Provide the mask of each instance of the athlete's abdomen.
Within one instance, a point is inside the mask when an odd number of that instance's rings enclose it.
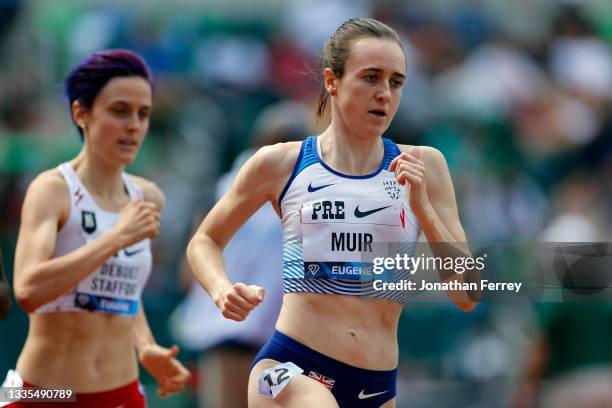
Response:
[[[366,297],[300,292],[285,294],[281,311],[276,326],[278,330],[311,348],[332,358],[360,368],[375,370],[389,370],[398,366],[397,328],[402,306],[395,301]]]
[[[133,318],[123,315],[91,313],[50,313],[41,315],[34,314],[30,315],[30,327],[27,339],[17,364],[17,371],[27,381],[34,384],[42,384],[51,388],[69,388],[76,392],[97,392],[119,387],[138,378],[138,368],[132,338]]]

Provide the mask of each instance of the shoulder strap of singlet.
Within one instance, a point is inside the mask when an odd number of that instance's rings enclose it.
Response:
[[[309,136],[304,140],[303,145],[303,154],[300,161],[299,159],[297,165],[298,175],[304,169],[318,161],[318,156],[316,152],[316,145],[317,137],[313,136]]]
[[[142,190],[139,185],[135,182],[133,180],[126,172],[122,173],[122,178],[127,190],[130,197],[131,198],[136,196],[137,197],[142,201],[144,201],[144,194]]]
[[[317,163],[318,160],[315,148],[316,137],[312,136],[308,136],[302,143],[300,151],[291,175],[280,195],[278,202],[281,208],[282,201],[286,193],[297,175],[306,168],[313,164]]]
[[[396,143],[387,138],[383,138],[383,141],[385,153],[383,164],[383,169],[386,170],[389,166],[394,158],[398,156],[402,152],[399,148]]]
[[[71,193],[75,191],[80,188],[82,189],[82,184],[80,180],[72,167],[68,161],[59,165],[58,169],[64,178],[66,182]]]

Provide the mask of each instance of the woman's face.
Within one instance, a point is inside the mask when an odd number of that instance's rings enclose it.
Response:
[[[357,136],[366,138],[378,136],[385,132],[397,111],[402,92],[406,68],[405,56],[400,46],[393,40],[367,37],[358,39],[351,43],[349,56],[345,62],[344,73],[340,79],[336,77],[330,72],[334,86],[332,102],[336,108],[334,112],[341,117],[332,120],[341,120],[349,131]],[[326,79],[326,87],[331,82]]]
[[[152,93],[150,84],[144,79],[136,76],[130,77],[117,77],[110,80],[102,89],[94,101],[92,109],[83,113],[82,118],[76,118],[77,122],[81,121],[85,131],[85,141],[89,148],[89,151],[105,162],[112,165],[127,165],[134,161],[147,132],[149,127],[149,120],[152,108]]]

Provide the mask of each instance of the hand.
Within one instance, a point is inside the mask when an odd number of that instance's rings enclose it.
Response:
[[[157,344],[149,344],[139,351],[139,359],[141,363],[150,374],[154,377],[158,384],[158,392],[159,396],[164,397],[170,394],[178,392],[182,390],[187,382],[191,380],[191,375],[187,369],[175,358],[179,351],[178,345],[174,345],[169,348],[165,348]]]
[[[151,202],[142,202],[135,198],[122,208],[119,214],[119,218],[114,230],[117,234],[123,248],[138,242],[146,238],[154,238],[158,236],[160,225],[160,214],[155,204]]]
[[[231,320],[242,321],[246,318],[252,309],[261,303],[264,299],[265,290],[255,285],[248,286],[241,282],[237,282],[231,286],[228,286],[215,301],[216,305],[220,308],[224,317]]]
[[[392,161],[389,167],[389,171],[395,172],[396,179],[399,184],[407,186],[407,196],[410,207],[418,218],[425,213],[431,208],[428,197],[426,182],[426,169],[423,161],[421,161],[421,149],[415,146],[409,153],[403,152]]]

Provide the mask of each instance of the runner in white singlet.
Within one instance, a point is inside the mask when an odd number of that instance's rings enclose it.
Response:
[[[260,352],[252,368],[249,385],[249,407],[394,407],[398,359],[397,326],[406,293],[374,290],[369,268],[377,243],[396,243],[410,254],[420,233],[424,233],[429,242],[464,243],[466,238],[459,219],[453,187],[444,157],[434,148],[398,145],[382,136],[396,113],[402,92],[407,65],[399,37],[393,29],[374,19],[351,19],[341,25],[326,43],[322,59],[323,87],[318,112],[321,116],[329,99],[331,111],[331,124],[320,136],[307,138],[303,143],[285,143],[262,148],[242,167],[233,186],[206,217],[190,243],[187,252],[194,274],[226,318],[241,321],[264,299],[264,288],[228,281],[222,255],[223,248],[236,230],[266,201],[272,202],[282,222],[284,233],[284,300],[273,338]],[[466,312],[476,307],[464,291],[448,293],[454,302]],[[454,276],[460,282],[464,277]]]

